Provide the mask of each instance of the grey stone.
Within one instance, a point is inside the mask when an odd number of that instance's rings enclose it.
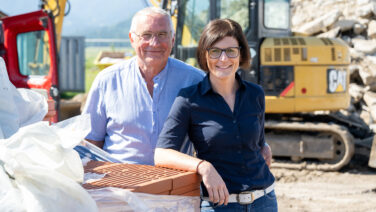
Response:
[[[354,50],[355,49],[364,53],[368,54],[372,54],[376,53],[376,40],[368,40],[356,39],[352,39],[352,42],[354,46]]]
[[[376,108],[376,93],[371,91],[366,91],[364,94],[363,98],[365,102],[368,107],[375,106]]]
[[[353,96],[354,103],[357,103],[362,100],[363,96],[365,91],[364,92],[364,87],[361,86],[354,83],[350,83],[349,88],[349,93],[352,98]]]
[[[343,20],[338,20],[335,24],[334,22],[333,28],[340,27],[340,30],[343,32],[353,29],[354,24],[359,23],[355,20],[349,19],[341,19]]]
[[[367,32],[368,38],[372,38],[370,39],[376,38],[376,22],[375,20],[371,20],[369,23]]]
[[[362,110],[360,114],[360,118],[368,125],[372,124],[374,122],[370,112],[365,110]]]
[[[327,27],[328,28],[335,23],[342,14],[341,11],[337,10],[331,12],[312,21],[305,24],[298,28],[296,32],[301,34],[308,35],[312,35],[320,32],[321,31],[327,31]]]
[[[373,3],[369,3],[367,4],[366,4],[357,8],[356,10],[356,14],[360,17],[365,18],[371,17],[373,14],[374,7]]]
[[[363,58],[365,54],[364,53],[357,50],[353,48],[349,48],[351,58],[357,60],[361,59]]]
[[[365,31],[366,27],[367,29],[366,25],[359,23],[355,23],[353,27],[353,31],[354,33],[359,35],[360,34]]]
[[[336,27],[326,32],[320,34],[316,37],[331,38],[336,38],[340,30],[340,27]]]

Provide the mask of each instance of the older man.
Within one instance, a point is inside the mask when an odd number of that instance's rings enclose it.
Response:
[[[114,65],[100,72],[93,83],[83,112],[91,114],[92,129],[86,139],[107,151],[115,158],[128,163],[145,164],[154,165],[154,151],[158,137],[174,100],[180,89],[197,83],[205,77],[203,72],[178,60],[169,57],[174,43],[174,32],[171,17],[164,10],[150,7],[141,10],[133,17],[129,35],[132,46],[136,52],[136,56],[122,63]]]
[[[174,31],[170,16],[164,10],[156,8],[145,8],[137,13],[133,18],[129,35],[132,46],[136,52],[136,57],[124,62],[110,67],[99,73],[92,85],[83,113],[90,113],[92,120],[92,130],[86,138],[90,141],[101,147],[115,158],[128,163],[153,164],[154,151],[158,137],[169,112],[171,106],[177,94],[181,88],[189,86],[200,81],[205,74],[201,71],[175,59],[169,58],[174,41]]]

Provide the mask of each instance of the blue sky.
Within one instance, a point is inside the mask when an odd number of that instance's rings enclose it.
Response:
[[[145,0],[74,0],[70,0],[71,8],[69,15],[65,17],[63,25],[63,34],[68,35],[73,32],[74,32],[77,27],[92,27],[109,25],[113,25],[132,16],[137,11],[145,6]],[[15,15],[34,11],[39,9],[40,0],[0,0],[0,10],[9,15]]]

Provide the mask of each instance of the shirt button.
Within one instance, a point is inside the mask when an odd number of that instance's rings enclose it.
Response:
[[[240,149],[239,151],[237,151],[238,154],[242,154],[241,153]]]
[[[236,139],[239,139],[241,137],[238,135],[237,134]]]
[[[236,122],[236,120],[233,120],[234,125]]]

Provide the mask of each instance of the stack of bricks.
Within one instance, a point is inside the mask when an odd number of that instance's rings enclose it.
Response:
[[[95,161],[90,161],[84,168],[85,173],[106,174],[103,178],[92,182],[88,182],[82,185],[86,189],[95,189],[107,187],[115,187],[125,189],[133,192],[137,192],[153,194],[173,195],[192,196],[200,196],[200,186],[201,178],[196,173],[146,165],[124,164]]]

